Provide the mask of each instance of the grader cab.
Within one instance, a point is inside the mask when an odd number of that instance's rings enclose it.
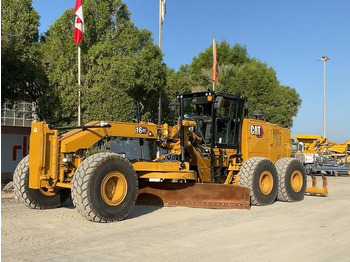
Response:
[[[16,196],[29,207],[43,209],[59,207],[70,194],[78,211],[90,221],[109,222],[123,219],[130,213],[136,203],[167,206],[182,206],[212,208],[230,208],[249,209],[251,205],[268,205],[276,200],[287,201],[299,201],[303,199],[306,188],[306,174],[303,163],[291,157],[291,147],[290,130],[258,119],[248,119],[247,98],[225,93],[209,91],[178,95],[179,109],[177,124],[170,126],[166,123],[157,125],[149,122],[124,123],[120,122],[93,121],[83,126],[71,127],[69,132],[60,135],[60,128],[55,128],[43,122],[32,123],[30,146],[30,154],[19,163],[14,174],[14,183]],[[166,153],[152,160],[139,159],[131,160],[110,150],[108,142],[120,138],[130,138],[138,140],[143,144],[144,140],[152,141]]]

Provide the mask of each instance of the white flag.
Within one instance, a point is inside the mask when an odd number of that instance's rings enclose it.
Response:
[[[161,23],[163,24],[165,18],[166,12],[166,1],[164,0],[160,0],[161,4],[160,5]]]

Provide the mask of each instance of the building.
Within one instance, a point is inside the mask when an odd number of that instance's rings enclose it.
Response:
[[[34,108],[35,108],[33,103],[25,102],[21,102],[14,105],[11,109],[6,103],[2,105],[1,114],[1,180],[3,181],[12,179],[12,176],[15,169],[20,160],[28,154],[29,150],[29,139],[31,122],[35,119]]]

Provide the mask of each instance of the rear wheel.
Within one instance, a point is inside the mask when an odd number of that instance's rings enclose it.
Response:
[[[16,168],[13,177],[14,191],[19,201],[24,203],[29,207],[35,209],[50,209],[60,207],[67,199],[69,197],[70,191],[69,189],[62,189],[56,192],[49,192],[46,188],[34,189],[29,188],[29,156],[22,159]]]
[[[277,191],[278,181],[277,172],[275,167],[271,160],[261,157],[253,157],[244,162],[239,175],[239,185],[250,189],[250,197],[252,205],[267,205],[272,204],[275,200],[277,195]]]
[[[304,197],[307,182],[306,173],[305,169],[303,165],[299,160],[292,158],[283,158],[278,160],[275,165],[278,173],[279,179],[278,193],[277,198],[278,200],[288,202],[301,201]]]
[[[86,218],[91,221],[98,222],[111,222],[121,220],[129,214],[133,208],[136,202],[138,187],[138,182],[136,173],[130,162],[125,158],[119,155],[112,153],[96,153],[86,158],[77,169],[74,175],[72,189],[72,200],[78,211]]]

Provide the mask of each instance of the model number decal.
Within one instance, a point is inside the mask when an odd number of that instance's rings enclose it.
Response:
[[[255,135],[259,138],[263,137],[263,133],[264,134],[262,126],[256,125],[251,125],[250,129],[250,133],[253,135]]]
[[[147,134],[147,128],[139,126],[137,126],[136,129],[136,134]]]

